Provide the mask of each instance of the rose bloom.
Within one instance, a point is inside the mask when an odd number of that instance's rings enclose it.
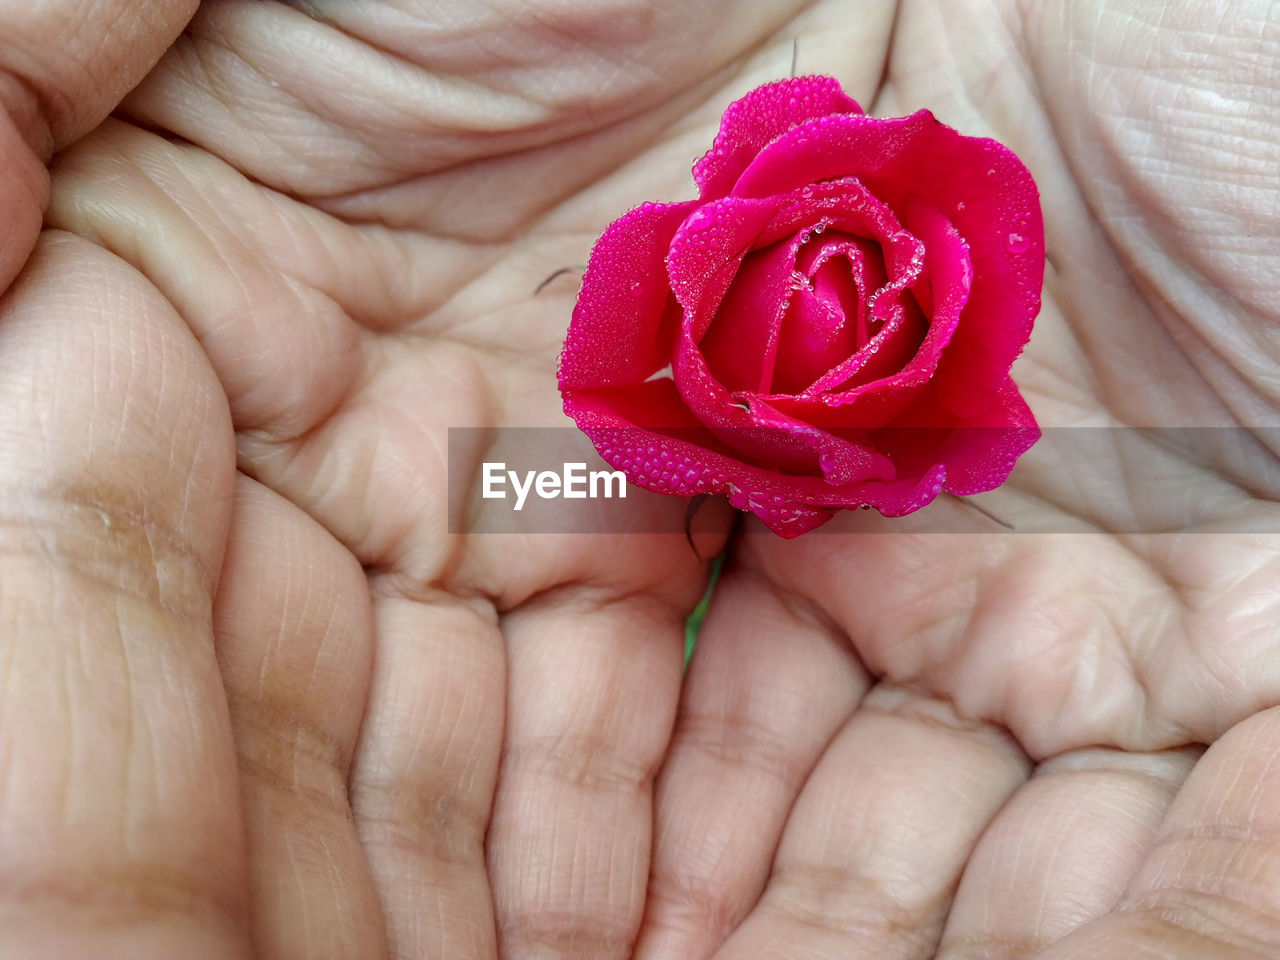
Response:
[[[902,119],[869,118],[831,77],[803,77],[762,86],[727,108],[713,147],[692,169],[699,197],[678,203],[645,203],[612,223],[594,246],[562,353],[558,378],[566,411],[592,440],[603,459],[644,489],[683,496],[722,493],[786,538],[811,530],[845,507],[874,507],[886,516],[902,516],[932,502],[943,489],[960,496],[990,490],[1006,480],[1016,460],[1040,435],[1033,416],[1009,374],[1039,310],[1044,260],[1043,225],[1035,183],[1016,155],[994,140],[964,137],[923,110]]]

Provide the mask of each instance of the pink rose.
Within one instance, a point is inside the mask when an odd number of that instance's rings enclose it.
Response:
[[[558,378],[566,410],[611,465],[646,489],[683,496],[724,492],[735,507],[756,513],[773,531],[790,538],[818,526],[842,508],[871,505],[887,516],[905,515],[931,502],[943,489],[962,496],[998,487],[1040,432],[1009,372],[1038,313],[1045,252],[1038,192],[1028,171],[1011,151],[993,140],[964,137],[923,110],[901,119],[867,117],[831,77],[803,77],[762,86],[728,107],[712,149],[692,168],[699,198],[679,203],[646,203],[611,223],[594,247],[562,353]]]

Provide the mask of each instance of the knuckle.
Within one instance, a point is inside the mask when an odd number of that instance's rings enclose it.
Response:
[[[629,794],[644,791],[656,773],[657,760],[633,757],[620,750],[614,739],[597,733],[584,732],[573,734],[563,733],[531,739],[511,746],[503,762],[508,774],[516,773],[537,778],[547,778],[580,791]]]
[[[950,901],[905,903],[892,896],[882,884],[845,866],[810,863],[790,863],[775,870],[766,893],[766,903],[771,911],[800,926],[838,934],[852,940],[914,945],[922,953],[933,949]]]
[[[737,716],[725,717],[690,714],[683,717],[673,739],[680,749],[691,749],[726,767],[758,774],[775,783],[786,793],[797,793],[807,771],[807,757],[799,756],[771,727],[766,720],[748,712]]]
[[[402,779],[357,779],[351,785],[352,808],[367,841],[407,852],[414,856],[425,856],[435,862],[445,864],[464,864],[478,862],[483,859],[483,847],[489,814],[488,806],[469,802],[449,790],[424,784],[416,785]]]

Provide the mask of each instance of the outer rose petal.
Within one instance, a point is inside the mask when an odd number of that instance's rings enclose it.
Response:
[[[1016,386],[1010,378],[996,394],[987,396],[987,407],[975,415],[948,423],[939,421],[939,405],[931,392],[922,395],[912,409],[875,435],[876,445],[885,450],[900,470],[915,473],[927,471],[938,463],[946,467],[946,490],[958,496],[993,490],[1007,479],[1019,457],[1041,436],[1035,419]]]
[[[968,495],[992,490],[1005,482],[1015,466],[1017,459],[1039,439],[1041,433],[1033,415],[1015,383],[1010,379],[992,400],[991,406],[977,415],[968,423],[961,423],[940,452],[940,457],[947,465],[946,489],[956,495]]]
[[[564,407],[610,465],[625,472],[636,485],[657,492],[687,497],[700,493],[725,493],[736,508],[753,512],[777,534],[790,539],[829,520],[835,509],[869,505],[888,517],[908,514],[932,501],[941,490],[945,468],[939,466],[922,476],[904,480],[860,481],[835,486],[819,476],[793,476],[745,463],[725,448],[710,431],[688,412],[670,380],[658,380],[627,388],[567,392]]]
[[[973,268],[972,288],[965,313],[938,365],[936,380],[941,401],[957,413],[971,413],[983,408],[1002,385],[1014,360],[1026,343],[1039,308],[1044,262],[1043,223],[1036,186],[1022,162],[1007,148],[993,140],[964,137],[923,110],[903,119],[884,119],[845,115],[827,116],[781,136],[762,149],[732,188],[734,196],[767,196],[826,179],[856,176],[893,209],[903,210],[910,195],[917,193],[949,218],[968,245]]]
[[[845,94],[837,81],[830,77],[810,76],[780,81],[757,88],[727,108],[711,150],[694,165],[693,175],[703,201],[726,195],[735,181],[765,145],[788,130],[808,120],[837,113],[862,114],[860,106]]]
[[[697,201],[670,204],[649,204],[633,209],[608,226],[592,251],[560,359],[559,382],[561,390],[640,382],[669,363],[679,325],[679,313],[667,307],[671,296],[666,281],[665,260],[672,237]]]

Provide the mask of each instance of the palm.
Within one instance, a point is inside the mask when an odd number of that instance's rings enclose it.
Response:
[[[238,760],[245,847],[197,843],[233,931],[265,954],[604,955],[709,953],[746,917],[729,952],[829,950],[884,955],[902,946],[869,922],[892,903],[923,946],[949,922],[948,938],[1043,942],[1109,907],[1138,861],[1114,857],[1096,900],[1081,908],[1069,881],[1047,880],[1041,910],[1013,929],[971,919],[978,899],[1012,897],[997,883],[1000,834],[1024,843],[1012,812],[988,832],[948,922],[944,899],[993,809],[1043,757],[1103,770],[1147,766],[1180,783],[1194,751],[1268,703],[1267,624],[1277,613],[1274,561],[1256,536],[1214,537],[1207,558],[1201,545],[1092,535],[1067,543],[1042,537],[742,538],[680,704],[681,621],[703,587],[703,565],[680,536],[451,536],[444,533],[447,427],[562,424],[553,372],[575,285],[567,276],[533,292],[557,268],[580,263],[604,223],[639,200],[688,195],[688,161],[706,145],[729,98],[785,71],[797,35],[800,71],[833,73],[871,110],[896,114],[924,104],[969,133],[990,130],[1025,156],[1040,180],[1058,271],[1018,378],[1044,423],[1259,423],[1275,412],[1262,364],[1240,362],[1207,377],[1159,305],[1183,276],[1164,259],[1142,265],[1135,285],[1098,238],[1113,228],[1088,212],[1095,157],[1047,147],[1094,92],[1068,86],[1047,104],[978,67],[1013,49],[998,45],[961,55],[921,42],[895,55],[887,86],[874,97],[893,16],[887,7],[851,26],[831,1],[790,24],[785,6],[753,6],[727,26],[715,12],[668,9],[616,21],[582,7],[522,23],[483,22],[484,44],[365,8],[319,7],[349,38],[317,69],[314,44],[339,35],[287,8],[220,5],[204,11],[121,113],[59,160],[49,221],[98,241],[139,268],[117,282],[141,300],[172,303],[201,345],[171,344],[156,393],[182,385],[228,398],[231,425],[214,402],[152,398],[162,423],[133,424],[139,446],[172,430],[203,469],[179,500],[210,505],[172,521],[211,570],[226,553],[212,621],[231,727],[209,719],[200,759],[213,773]],[[839,819],[902,813],[840,803],[841,783],[873,771],[949,784],[970,803],[939,847],[911,851],[940,890],[910,874],[850,876]],[[1215,261],[1200,294],[1236,304],[1232,328],[1260,339],[1259,293]],[[1070,505],[1073,477],[1028,471],[994,512],[1021,511],[1020,494]],[[43,245],[35,263],[82,271],[102,263],[94,249],[66,241]],[[236,827],[235,794],[170,801],[215,806],[209,821]],[[1179,409],[1122,385],[1177,381]],[[899,738],[900,771],[865,748],[880,735]],[[895,30],[948,36],[908,5]],[[1154,822],[1134,816],[1123,841],[1143,851]],[[1242,678],[1210,692],[1195,686],[1204,669]],[[1123,761],[1082,749],[1099,746],[1166,755]],[[681,516],[684,505],[651,497],[638,509]],[[356,105],[343,66],[377,92]],[[911,767],[911,750],[967,766]],[[911,831],[953,813],[920,805]],[[161,318],[139,335],[168,343],[175,335]],[[851,948],[832,931],[842,924],[869,937]],[[188,686],[212,695],[194,655]],[[1119,315],[1129,333],[1103,354]],[[1261,472],[1231,483],[1265,493]],[[170,130],[193,145],[171,143],[140,128]],[[1162,810],[1167,787],[1137,798]],[[1159,185],[1130,204],[1167,200]]]

